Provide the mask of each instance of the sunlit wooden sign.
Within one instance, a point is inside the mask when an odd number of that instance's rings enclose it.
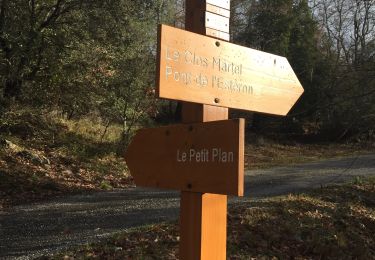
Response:
[[[229,18],[216,14],[210,12],[206,12],[205,15],[205,26],[206,28],[210,28],[215,30],[220,31],[227,33],[229,33]]]
[[[229,10],[230,8],[230,0],[206,0],[206,3],[209,4],[217,6],[221,8],[223,8]]]
[[[219,7],[211,4],[206,4],[206,8],[207,12],[209,12],[219,15],[229,18],[230,16],[230,10],[229,10],[222,8]]]
[[[303,92],[303,88],[286,58],[256,50],[236,45],[223,41],[167,26],[162,24],[159,28],[157,93],[159,97],[163,98],[246,110],[279,115],[286,115]]]
[[[230,37],[229,33],[224,32],[209,28],[205,28],[206,32],[206,36],[207,34],[208,36],[220,39],[227,41],[229,41]]]
[[[128,149],[125,158],[136,184],[140,186],[163,188],[187,191],[243,196],[244,174],[244,119],[236,120],[229,120],[171,126],[149,129],[142,129],[137,132]]]

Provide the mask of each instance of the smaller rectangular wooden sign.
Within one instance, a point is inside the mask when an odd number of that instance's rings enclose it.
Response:
[[[210,28],[206,28],[206,35],[212,37],[220,39],[227,41],[231,40],[230,39],[230,37],[229,33],[227,33],[215,30]]]
[[[230,0],[206,0],[206,3],[209,4],[217,6],[225,9],[230,10]]]
[[[237,119],[190,124],[185,124],[148,129],[142,129],[138,131],[128,148],[125,158],[131,174],[134,178],[136,185],[149,187],[175,189],[176,190],[242,196],[244,187],[244,119]]]
[[[230,11],[226,9],[220,8],[220,7],[209,4],[206,4],[206,11],[219,15],[229,18],[230,16]]]
[[[210,28],[227,33],[229,33],[229,18],[223,16],[208,12],[205,12],[205,16],[206,20],[205,20],[207,29],[208,28]]]

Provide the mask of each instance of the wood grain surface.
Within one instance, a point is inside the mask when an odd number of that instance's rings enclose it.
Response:
[[[157,94],[161,98],[170,99],[252,111],[285,116],[299,98],[303,92],[303,88],[286,58],[233,44],[220,40],[167,26],[162,24],[159,29]]]
[[[243,196],[244,174],[244,119],[236,119],[203,123],[185,124],[148,129],[142,129],[137,132],[127,150],[125,158],[131,174],[134,178],[137,185],[141,186],[172,189],[186,191],[234,195]]]

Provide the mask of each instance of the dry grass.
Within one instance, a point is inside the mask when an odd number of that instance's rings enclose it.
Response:
[[[229,247],[229,254],[231,259],[247,259],[251,258],[260,259],[287,259],[373,259],[375,255],[375,240],[373,234],[375,230],[375,180],[359,184],[354,184],[342,186],[334,186],[313,191],[308,194],[292,195],[256,202],[248,206],[240,206],[232,210],[230,219],[231,237]]]
[[[352,155],[371,153],[375,152],[375,144],[347,144],[333,143],[311,144],[305,144],[293,142],[282,143],[278,143],[268,140],[269,141],[264,141],[260,144],[247,144],[245,150],[245,164],[246,168],[251,169],[267,168],[277,166],[287,165],[299,163],[308,162],[337,157],[342,157]]]

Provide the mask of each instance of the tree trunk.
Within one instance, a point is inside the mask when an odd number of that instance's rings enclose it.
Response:
[[[3,97],[8,99],[11,98],[17,98],[20,96],[21,92],[22,84],[22,80],[18,79],[6,79],[3,93]]]

